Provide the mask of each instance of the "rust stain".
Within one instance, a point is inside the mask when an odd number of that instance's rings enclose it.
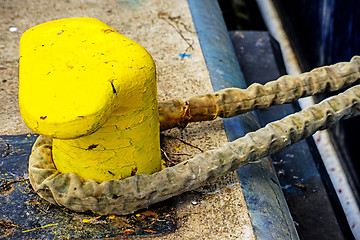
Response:
[[[34,205],[32,204],[40,205],[41,203],[37,201],[36,201],[31,200],[27,201],[24,203],[29,205],[31,204]]]
[[[104,32],[106,34],[114,32],[117,32],[115,30],[111,29],[103,29],[102,32]]]
[[[149,210],[145,210],[145,211],[138,213],[140,214],[136,216],[140,218],[137,220],[144,221],[145,219],[152,218],[153,220],[151,222],[152,225],[155,221],[157,221],[159,217],[157,213],[153,211]]]
[[[124,232],[125,235],[128,235],[134,232],[136,232],[132,229],[126,229]]]
[[[295,185],[296,187],[300,188],[300,189],[305,191],[306,190],[306,186],[301,183],[299,183]]]
[[[120,227],[131,227],[133,226],[126,217],[116,217],[118,218],[114,218],[115,222],[115,226],[116,225]]]

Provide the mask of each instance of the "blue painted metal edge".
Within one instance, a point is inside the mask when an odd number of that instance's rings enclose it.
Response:
[[[258,163],[249,165],[241,168],[237,171],[240,178],[240,182],[249,213],[254,233],[257,239],[299,239],[294,224],[277,178],[267,158]],[[246,84],[240,68],[224,21],[217,0],[188,0],[189,6],[205,60],[213,87],[215,91],[231,87],[245,88]],[[230,119],[223,119],[225,130],[229,141],[233,141],[251,131],[258,129],[259,125],[256,117],[253,113],[249,113]]]

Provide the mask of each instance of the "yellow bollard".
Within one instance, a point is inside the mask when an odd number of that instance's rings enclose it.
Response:
[[[155,65],[151,56],[142,46],[118,33],[107,25],[96,19],[83,17],[57,20],[38,25],[25,32],[21,38],[20,45],[19,88],[19,105],[24,122],[35,132],[53,138],[53,162],[60,172],[72,172],[86,179],[93,179],[99,182],[115,179],[122,179],[135,174],[150,174],[161,170],[161,162]]]

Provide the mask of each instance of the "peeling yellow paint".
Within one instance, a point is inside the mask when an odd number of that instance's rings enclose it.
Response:
[[[38,227],[31,229],[22,231],[22,233],[24,233],[40,229],[52,226],[55,226],[59,224],[57,223],[53,223],[55,224],[49,224],[44,226]]]
[[[101,218],[103,216],[98,216],[93,218],[87,219],[83,219],[82,223],[83,221],[83,223],[87,223],[94,220]]]

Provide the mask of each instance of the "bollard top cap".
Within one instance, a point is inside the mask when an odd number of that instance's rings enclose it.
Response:
[[[93,133],[102,126],[113,111],[120,108],[123,112],[131,105],[135,105],[143,99],[130,98],[136,91],[140,92],[147,90],[143,83],[150,78],[154,78],[155,72],[154,63],[150,55],[142,46],[120,34],[104,23],[93,18],[82,17],[56,20],[38,25],[26,31],[22,36],[20,42],[19,81],[19,105],[23,120],[32,130],[42,135],[63,139],[75,138]]]

